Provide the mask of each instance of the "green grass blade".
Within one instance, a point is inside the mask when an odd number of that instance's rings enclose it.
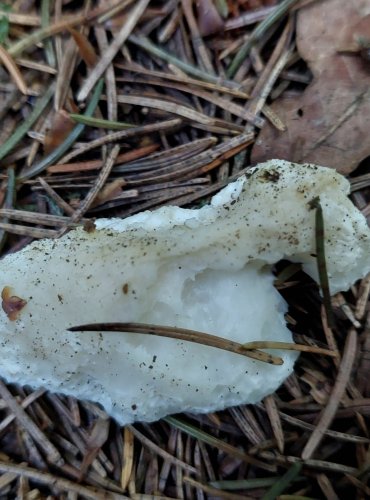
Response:
[[[274,500],[282,493],[286,490],[299,474],[302,468],[302,463],[297,462],[291,465],[287,472],[278,480],[275,483],[270,489],[262,498],[262,500]]]
[[[114,130],[123,130],[129,128],[135,127],[137,125],[124,122],[113,121],[79,114],[71,113],[69,115],[71,119],[78,123],[81,123],[89,126],[107,129]]]

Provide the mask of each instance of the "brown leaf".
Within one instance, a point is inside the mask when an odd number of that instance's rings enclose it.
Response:
[[[98,58],[96,52],[94,48],[85,35],[78,31],[70,27],[68,30],[72,36],[78,48],[80,54],[82,58],[88,67],[93,67],[97,62]]]
[[[370,127],[370,63],[362,58],[360,53],[346,54],[339,52],[340,47],[349,46],[358,40],[358,33],[370,32],[370,16],[364,17],[361,13],[366,11],[368,0],[349,2],[345,0],[328,0],[324,2],[315,2],[300,10],[297,23],[297,43],[300,54],[310,67],[314,77],[313,81],[299,97],[283,97],[273,103],[272,108],[287,126],[286,132],[280,132],[268,124],[263,128],[253,149],[252,160],[255,164],[275,157],[289,160],[310,162],[332,167],[344,174],[352,172],[364,158],[370,155],[370,143],[368,139],[368,131]]]
[[[27,301],[17,296],[11,294],[11,290],[12,290],[9,286],[5,286],[1,292],[2,304],[2,308],[7,315],[10,321],[14,321],[17,319],[20,312],[25,306],[27,303]]]
[[[69,134],[75,125],[73,121],[65,110],[60,110],[55,112],[50,129],[45,135],[44,146],[44,150],[46,154],[50,153],[52,151],[64,141],[64,140]]]

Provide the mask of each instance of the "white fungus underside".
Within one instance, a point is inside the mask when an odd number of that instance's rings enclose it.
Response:
[[[98,402],[122,424],[137,420],[151,421],[171,413],[183,411],[207,412],[242,403],[252,403],[275,391],[292,370],[296,355],[291,352],[274,352],[285,360],[282,366],[269,365],[216,349],[147,335],[112,333],[67,333],[66,328],[80,324],[110,321],[151,323],[194,329],[243,342],[262,340],[292,341],[284,320],[286,304],[273,287],[269,265],[284,258],[303,262],[307,272],[316,278],[316,260],[309,255],[315,252],[314,212],[308,203],[319,195],[324,212],[327,262],[332,293],[345,289],[370,270],[370,233],[365,220],[348,199],[349,183],[332,170],[308,165],[301,166],[278,160],[273,160],[256,168],[247,180],[244,176],[217,194],[209,205],[197,210],[166,207],[124,219],[101,219],[96,222],[97,230],[90,234],[77,228],[58,240],[44,240],[33,243],[20,252],[6,257],[0,263],[0,289],[10,285],[13,294],[28,301],[16,321],[10,321],[4,312],[0,310],[0,374],[9,381],[38,386]]]

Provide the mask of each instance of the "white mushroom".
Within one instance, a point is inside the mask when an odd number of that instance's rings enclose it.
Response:
[[[287,305],[273,286],[271,265],[283,258],[302,262],[305,270],[317,280],[315,252],[315,211],[309,203],[319,195],[324,214],[326,259],[332,293],[345,289],[370,270],[370,233],[364,218],[348,199],[349,183],[333,170],[311,165],[300,165],[278,160],[272,160],[255,168],[214,196],[210,204],[195,210],[169,207],[139,214],[124,220],[102,219],[96,221],[96,230],[89,233],[78,227],[58,240],[36,241],[20,252],[5,257],[0,263],[0,285],[3,301],[0,317],[0,374],[9,381],[38,386],[98,402],[122,424],[136,420],[150,421],[171,413],[183,411],[207,412],[242,403],[254,403],[275,390],[292,371],[297,354],[290,352],[273,352],[285,360],[281,366],[270,365],[229,352],[188,342],[140,334],[109,332],[67,332],[68,327],[93,322],[139,322],[195,329],[242,343],[257,340],[292,341],[284,320]]]

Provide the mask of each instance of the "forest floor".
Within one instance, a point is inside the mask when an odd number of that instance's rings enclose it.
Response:
[[[343,0],[122,0],[118,1],[16,0],[0,2],[0,244],[2,255],[20,250],[36,238],[55,238],[74,225],[99,217],[124,217],[168,204],[192,208],[208,202],[213,194],[259,162],[274,158],[329,166],[349,178],[352,201],[370,222],[370,30],[369,0],[350,2]],[[281,261],[275,268],[278,289],[289,304],[288,324],[298,342],[334,349],[339,355],[334,359],[312,353],[301,354],[293,373],[277,392],[255,405],[246,405],[207,415],[185,414],[151,424],[133,424],[122,429],[96,405],[70,397],[0,382],[0,497],[23,499],[55,498],[210,499],[317,499],[370,498],[370,380],[370,275],[332,299],[333,327],[328,326],[318,286],[298,268]]]

